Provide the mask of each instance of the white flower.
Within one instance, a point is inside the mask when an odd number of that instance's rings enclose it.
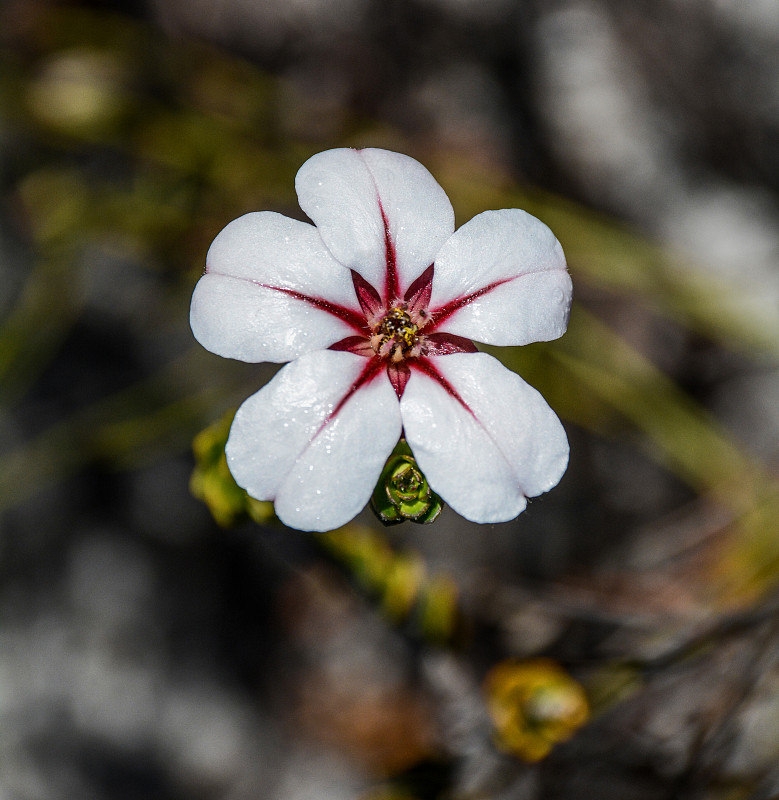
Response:
[[[483,212],[455,232],[453,208],[443,190],[425,168],[410,157],[378,149],[336,149],[311,157],[296,174],[299,203],[314,225],[269,212],[249,213],[232,222],[217,236],[208,253],[206,271],[193,292],[190,323],[197,341],[217,355],[253,362],[290,362],[263,388],[243,403],[236,415],[226,447],[228,465],[238,484],[258,500],[273,500],[278,517],[289,526],[305,530],[328,530],[348,522],[366,505],[387,458],[403,434],[432,489],[462,516],[477,522],[509,521],[523,511],[529,498],[555,487],[567,467],[569,446],[562,425],[539,393],[489,355],[477,351],[471,340],[494,345],[518,345],[555,339],[566,330],[572,290],[561,245],[543,223],[518,209]]]

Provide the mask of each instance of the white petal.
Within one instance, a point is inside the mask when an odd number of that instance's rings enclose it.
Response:
[[[455,511],[474,522],[498,522],[512,519],[525,509],[526,499],[547,491],[558,483],[568,464],[569,448],[565,432],[559,420],[539,393],[489,355],[477,354],[455,354],[429,359],[447,386],[418,370],[413,370],[401,400],[401,411],[406,439],[431,486]]]
[[[401,295],[415,278],[434,261],[435,255],[454,229],[454,213],[445,192],[422,165],[408,156],[378,149],[335,149],[313,156],[301,168],[296,177],[296,187],[301,207],[317,226],[326,245],[341,263],[358,272],[381,293],[386,290],[388,269],[387,236],[395,249],[399,291]],[[386,233],[382,211],[387,221]]]
[[[313,226],[270,212],[258,212],[245,215],[233,221],[217,236],[208,252],[206,272],[197,285],[192,299],[190,321],[195,337],[207,349],[219,355],[251,362],[267,361],[278,362],[288,361],[308,351],[322,349],[357,331],[344,317],[361,317],[350,273],[333,259]]]
[[[521,345],[537,341],[550,341],[562,335],[566,330],[572,294],[572,288],[561,246],[548,227],[519,208],[480,213],[459,229],[444,245],[436,258],[430,307],[434,311],[448,306],[453,313],[440,323],[439,330],[494,345]]]
[[[339,407],[371,361],[348,352],[321,351],[305,355],[284,367],[269,384],[244,402],[236,414],[226,448],[229,468],[238,483],[257,499],[274,501],[277,515],[286,525],[303,530],[330,530],[348,522],[366,505],[386,460],[400,437],[401,425],[397,397],[383,368],[366,381]]]

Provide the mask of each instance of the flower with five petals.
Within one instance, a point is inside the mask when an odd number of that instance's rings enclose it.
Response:
[[[237,410],[226,448],[228,466],[238,484],[257,500],[272,500],[281,521],[300,530],[329,530],[350,521],[365,505],[389,455],[403,435],[431,488],[462,516],[477,522],[507,521],[524,511],[528,499],[555,487],[568,465],[568,443],[562,425],[540,394],[489,354],[478,352],[473,341],[494,345],[519,345],[558,338],[566,329],[572,290],[561,245],[543,223],[519,209],[482,212],[455,232],[453,208],[441,187],[423,166],[408,156],[377,149],[336,149],[313,156],[300,168],[295,181],[300,205],[314,225],[269,212],[249,213],[233,221],[218,235],[209,249],[205,273],[193,292],[190,320],[195,337],[205,348],[221,356],[252,362],[291,362]]]

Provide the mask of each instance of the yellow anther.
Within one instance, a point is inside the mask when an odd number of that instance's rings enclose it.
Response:
[[[395,307],[386,314],[375,331],[374,337],[378,337],[377,344],[373,344],[375,351],[381,355],[390,353],[394,362],[402,361],[407,354],[415,345],[418,339],[418,326],[412,321],[410,316],[403,307]]]

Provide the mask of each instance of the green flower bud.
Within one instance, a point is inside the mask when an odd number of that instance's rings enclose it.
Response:
[[[422,524],[433,522],[441,512],[443,505],[442,501],[430,488],[424,475],[419,468],[408,446],[402,440],[385,465],[371,499],[371,506],[378,517],[385,525],[397,524],[406,520]]]

